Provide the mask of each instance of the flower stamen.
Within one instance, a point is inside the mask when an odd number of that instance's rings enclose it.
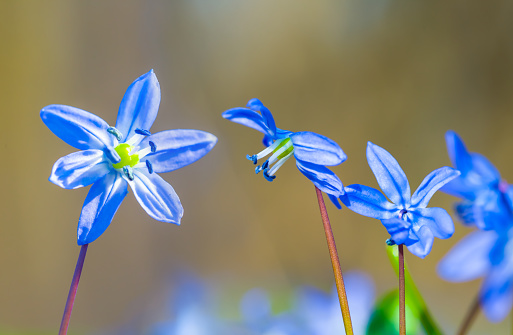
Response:
[[[114,127],[110,127],[107,129],[107,133],[108,132],[114,136],[118,141],[121,141],[122,137],[123,137],[121,132],[117,129]]]
[[[134,180],[134,175],[132,167],[128,166],[124,166],[123,168],[123,172],[131,182],[132,181]]]

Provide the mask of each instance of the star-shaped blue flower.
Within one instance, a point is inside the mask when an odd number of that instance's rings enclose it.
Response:
[[[335,205],[340,208],[337,198],[343,194],[343,185],[338,177],[326,167],[340,164],[345,161],[347,157],[337,143],[326,137],[312,132],[293,132],[277,128],[271,112],[257,99],[251,99],[247,104],[247,108],[234,108],[226,111],[221,115],[229,120],[257,130],[264,134],[263,143],[267,148],[255,155],[248,155],[247,158],[255,164],[264,157],[271,155],[263,164],[256,167],[255,172],[258,173],[262,171],[265,178],[269,181],[273,181],[278,170],[290,157],[295,156],[297,168],[321,190],[327,194]]]
[[[448,131],[445,136],[446,140],[448,153],[454,167],[461,172],[461,176],[453,180],[442,188],[442,191],[464,200],[456,205],[456,211],[463,223],[470,225],[475,224],[479,229],[486,230],[507,229],[512,221],[512,205],[510,200],[513,195],[513,187],[503,180],[501,178],[500,174],[493,164],[485,157],[481,154],[468,152],[465,145],[456,132],[452,131]]]
[[[485,277],[479,293],[480,305],[488,319],[493,322],[498,322],[504,319],[509,313],[513,304],[513,227],[508,230],[499,232],[493,230],[483,231],[479,230],[471,233],[458,242],[441,261],[438,266],[438,273],[443,279],[454,282],[460,282],[472,280],[481,277]]]
[[[435,236],[441,239],[450,238],[454,231],[453,221],[448,213],[443,208],[426,208],[430,199],[438,189],[459,175],[459,171],[449,167],[442,167],[432,172],[426,176],[415,193],[411,196],[410,187],[406,176],[394,157],[381,147],[369,142],[367,148],[367,159],[370,167],[373,172],[380,187],[391,202],[387,201],[381,192],[368,186],[355,184],[345,188],[346,194],[341,198],[347,207],[359,214],[381,220],[391,237],[388,243],[402,244],[406,245],[409,251],[419,257],[423,258],[430,253]]]
[[[121,102],[115,127],[111,127],[103,120],[97,116],[78,108],[62,105],[51,105],[42,109],[40,115],[44,123],[54,134],[73,147],[82,150],[60,158],[54,165],[49,180],[60,187],[67,189],[73,189],[93,184],[85,200],[78,224],[78,244],[83,245],[93,242],[107,229],[114,215],[128,191],[126,186],[130,185],[138,202],[151,217],[160,221],[179,224],[184,210],[174,189],[156,173],[173,171],[192,163],[201,158],[211,150],[217,141],[216,137],[209,133],[197,130],[169,130],[151,134],[149,130],[157,116],[160,99],[160,87],[155,74],[152,70],[137,79],[130,85]]]

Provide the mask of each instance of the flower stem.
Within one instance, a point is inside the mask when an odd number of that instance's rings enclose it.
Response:
[[[352,325],[346,292],[339,260],[335,242],[327,212],[322,193],[317,187],[315,187],[320,210],[326,237],[331,260],[337,288],[339,299],[346,335],[353,335]]]
[[[63,335],[67,334],[70,319],[74,303],[75,298],[77,291],[86,254],[88,246],[87,244],[81,246],[81,248],[70,288],[63,315],[59,332],[59,335]]]
[[[469,310],[468,310],[467,314],[458,331],[457,335],[462,335],[466,334],[476,317],[480,308],[480,303],[479,294],[474,300]]]
[[[406,329],[405,306],[405,274],[404,259],[403,244],[398,244],[398,252],[399,274],[399,331],[400,335],[406,335]]]

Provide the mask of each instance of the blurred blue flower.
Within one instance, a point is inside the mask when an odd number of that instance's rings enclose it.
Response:
[[[263,164],[256,167],[255,172],[263,171],[263,175],[268,181],[272,181],[276,178],[275,174],[282,165],[293,155],[296,159],[296,165],[303,174],[314,183],[314,185],[327,194],[335,205],[340,208],[337,198],[343,194],[343,185],[338,177],[326,167],[340,164],[345,161],[347,157],[337,143],[326,137],[312,132],[293,132],[277,128],[271,112],[257,99],[251,99],[247,104],[247,108],[234,108],[226,111],[221,115],[229,120],[257,130],[264,134],[263,143],[267,148],[255,155],[248,155],[247,158],[255,164],[264,157],[271,155]]]
[[[426,177],[412,196],[409,184],[405,174],[393,156],[382,148],[369,142],[367,148],[367,159],[370,167],[374,174],[379,185],[385,194],[392,202],[387,201],[381,192],[368,186],[355,184],[345,188],[346,194],[341,198],[347,207],[359,214],[381,220],[391,237],[389,243],[402,244],[406,245],[409,251],[419,257],[423,258],[430,253],[435,236],[441,239],[450,238],[455,230],[451,217],[443,208],[426,208],[430,199],[438,189],[459,175],[459,171],[449,167],[442,167],[432,172]]]
[[[462,222],[468,225],[475,224],[478,228],[483,230],[498,229],[505,229],[511,224],[512,214],[512,209],[513,187],[503,180],[494,165],[490,163],[488,159],[479,153],[469,153],[461,139],[455,131],[448,131],[445,136],[446,140],[448,153],[454,167],[461,172],[460,177],[456,178],[444,186],[441,190],[447,193],[463,199],[463,201],[457,204],[455,208],[458,215]]]
[[[243,322],[237,334],[256,335],[264,334],[281,335],[300,335],[309,334],[304,328],[300,319],[288,310],[274,315],[271,308],[271,302],[267,292],[259,288],[255,288],[248,291],[241,300],[240,306]]]
[[[138,202],[151,217],[160,221],[179,224],[184,211],[177,195],[171,186],[154,172],[169,172],[190,164],[201,158],[212,149],[218,139],[211,134],[196,130],[170,130],[152,134],[149,131],[157,115],[160,101],[160,88],[155,74],[152,70],[137,79],[130,85],[121,102],[115,127],[111,127],[103,120],[95,115],[77,108],[63,105],[52,105],[42,108],[40,115],[44,123],[54,134],[73,147],[82,150],[60,158],[54,165],[49,180],[60,187],[67,189],[74,189],[92,184],[83,206],[78,225],[78,245],[92,243],[107,229],[114,215],[127,193],[127,185],[130,185]]]
[[[454,282],[470,281],[479,277],[485,277],[479,293],[480,304],[487,318],[494,322],[499,322],[509,314],[513,303],[513,227],[508,230],[499,232],[491,230],[487,231],[476,231],[463,238],[459,243],[454,246],[438,265],[438,273],[443,279]]]
[[[340,334],[345,334],[345,331],[340,308],[340,304],[336,287],[335,285],[330,294],[313,287],[305,287],[298,292],[295,309],[296,309],[300,319],[305,321],[305,334],[319,335]],[[353,329],[355,334],[365,334],[368,322],[372,311],[375,298],[375,288],[372,279],[367,275],[361,272],[353,271],[348,271],[344,276]]]

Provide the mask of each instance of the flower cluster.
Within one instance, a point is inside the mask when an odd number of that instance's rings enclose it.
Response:
[[[464,224],[476,226],[479,230],[471,233],[459,242],[439,263],[438,272],[441,277],[447,280],[457,282],[471,280],[480,277],[485,277],[479,295],[479,300],[486,316],[491,320],[497,322],[505,318],[511,309],[513,301],[513,187],[502,180],[496,168],[481,154],[468,152],[463,142],[455,132],[449,131],[446,135],[447,148],[451,160],[456,168],[461,171],[461,175],[445,186],[442,190],[463,199],[456,206],[456,212]]]

